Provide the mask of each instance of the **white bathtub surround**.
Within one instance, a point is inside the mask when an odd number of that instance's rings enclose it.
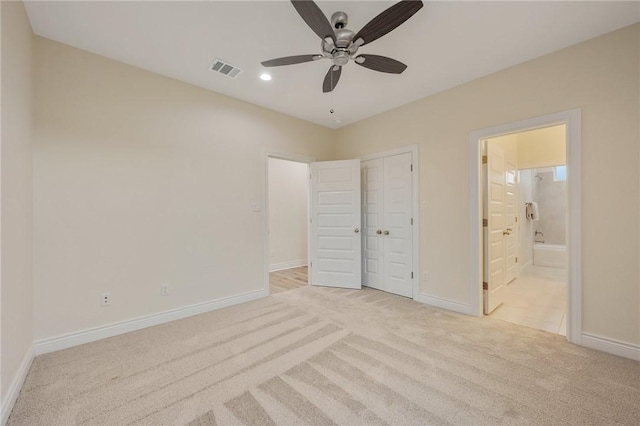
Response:
[[[533,264],[537,266],[560,268],[567,268],[567,250],[565,245],[540,243],[535,243],[533,249]]]
[[[554,244],[566,244],[567,228],[566,230],[567,218],[566,214],[567,196],[566,181],[555,180],[555,176],[552,168],[546,168],[542,169],[535,169],[531,172],[534,174],[533,185],[533,198],[540,210],[536,212],[539,219],[535,224],[536,229],[544,233],[544,239],[545,243]]]
[[[519,278],[508,284],[504,303],[493,312],[490,317],[566,336],[567,290],[567,269],[531,266],[523,270]]]

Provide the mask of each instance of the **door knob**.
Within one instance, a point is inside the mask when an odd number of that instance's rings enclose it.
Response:
[[[382,230],[377,230],[376,233],[377,234],[379,235],[382,234]]]
[[[355,228],[354,231],[354,233],[357,233],[355,234],[359,233],[359,228]]]
[[[386,230],[382,233],[385,235],[389,235],[389,231],[387,230]]]
[[[509,235],[511,234],[512,230],[511,228],[507,228],[506,231],[503,231],[503,235]]]

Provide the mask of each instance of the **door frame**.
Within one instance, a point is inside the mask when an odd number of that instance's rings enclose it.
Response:
[[[263,226],[264,254],[263,277],[263,289],[267,297],[270,293],[269,276],[270,257],[269,234],[269,159],[271,158],[296,162],[301,163],[305,163],[309,168],[311,163],[316,161],[316,157],[273,151],[266,151],[264,154],[264,213],[263,217],[264,221]],[[310,252],[310,226],[309,226],[311,214],[310,199],[310,195],[308,195],[307,204],[307,259],[309,262]],[[311,285],[311,276],[309,273],[308,278],[307,285]],[[307,178],[307,187],[310,183],[309,178]]]
[[[412,153],[412,163],[413,167],[412,178],[412,216],[414,220],[412,232],[412,260],[413,266],[412,293],[412,299],[418,301],[422,301],[420,297],[419,279],[420,275],[419,239],[420,233],[419,182],[419,146],[416,144],[406,146],[358,157],[361,162],[371,160],[378,159],[390,156],[408,153]]]
[[[470,217],[470,275],[471,315],[482,316],[482,263],[482,194],[481,141],[484,139],[562,124],[566,125],[567,203],[568,212],[567,220],[568,283],[567,288],[567,341],[580,345],[582,338],[582,319],[581,264],[582,260],[581,243],[581,109],[579,108],[532,118],[474,131],[470,133],[469,141]]]

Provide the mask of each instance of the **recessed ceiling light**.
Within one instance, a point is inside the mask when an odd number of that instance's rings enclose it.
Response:
[[[271,75],[267,74],[268,73],[264,73],[260,75],[260,79],[265,80],[263,81],[268,81],[272,79]]]
[[[334,120],[336,124],[337,122],[338,124],[342,123],[342,120],[340,119],[336,119]]]

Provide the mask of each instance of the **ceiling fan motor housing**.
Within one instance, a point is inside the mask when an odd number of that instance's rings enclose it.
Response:
[[[331,18],[331,22],[334,28],[335,41],[332,39],[326,39],[322,41],[322,49],[325,55],[329,57],[335,66],[343,66],[347,64],[349,60],[358,50],[358,46],[353,45],[352,43],[355,33],[349,29],[345,28],[348,22],[348,17],[346,13],[339,11],[333,14]]]

